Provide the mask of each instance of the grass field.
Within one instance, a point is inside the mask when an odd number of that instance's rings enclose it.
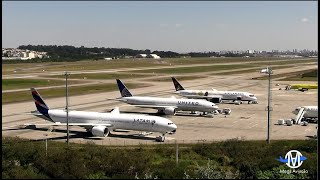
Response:
[[[238,65],[221,65],[203,66],[185,67],[170,68],[162,69],[156,69],[142,70],[130,71],[130,73],[154,73],[173,74],[194,73],[203,72],[217,71],[221,70],[236,69],[244,68],[255,67],[255,66],[247,64],[240,64]]]
[[[99,84],[95,85],[79,86],[69,87],[69,94],[70,96],[75,95],[80,95],[106,92],[119,90],[116,84],[112,83],[109,84]],[[17,102],[26,101],[33,101],[30,91],[18,91],[20,92],[16,92],[2,93],[2,104]],[[45,89],[39,90],[39,92],[42,96],[43,98],[47,98],[60,97],[65,96],[65,88],[53,88],[49,89]],[[126,85],[127,87],[132,89],[142,87],[146,87],[149,85],[145,84],[133,84],[127,83]]]
[[[146,77],[150,77],[150,75],[134,74],[129,74],[111,73],[87,73],[83,74],[72,74],[67,78],[72,79],[120,79],[137,78]],[[55,78],[59,78],[63,79],[66,77],[63,75],[54,75],[50,76],[46,76],[46,77]]]
[[[313,71],[318,71],[316,70],[305,70],[301,71],[298,71],[289,73],[285,73],[273,75],[270,76],[274,79],[275,78],[282,78],[276,80],[289,81],[289,80],[296,81],[317,81],[317,77],[315,76],[309,76],[303,77],[302,78],[303,74],[312,72]],[[269,79],[268,78],[268,76],[261,76],[263,77],[254,78],[252,79],[263,80]]]
[[[250,63],[253,65],[266,65],[264,66],[271,65],[284,65],[291,64],[291,65],[303,63],[317,63],[317,59],[302,60],[298,60],[292,59],[293,60],[280,61],[264,62]]]
[[[251,73],[255,72],[259,73],[262,68],[260,67],[258,68],[254,68],[241,70],[231,71],[226,72],[214,73],[211,75],[228,75],[237,74],[248,73],[252,72]],[[286,65],[288,66],[272,66],[273,69],[282,69],[292,67],[294,66]]]
[[[178,81],[191,80],[197,79],[206,78],[206,76],[175,76],[175,77]],[[152,81],[163,82],[167,82],[171,81],[170,82],[172,81],[171,77],[166,77],[168,78],[158,78],[148,79],[148,81]]]
[[[315,70],[307,71],[304,73],[292,76],[285,78],[279,80],[283,81],[317,81],[318,79],[317,75],[318,71],[316,68]]]
[[[65,81],[61,80],[53,80],[35,79],[2,79],[2,90],[8,90],[25,88],[36,87],[42,87],[51,86],[64,85],[65,83]],[[80,83],[77,81],[70,81],[71,84]]]
[[[295,61],[295,59],[273,58],[165,58],[160,60],[148,59],[123,59],[108,61],[104,60],[92,61],[62,62],[51,62],[38,64],[31,63],[9,64],[2,64],[2,75],[20,73],[35,73],[43,71],[64,71],[87,70],[109,69],[120,68],[128,68],[151,67],[168,66],[177,65],[200,64],[214,64],[221,63],[244,62],[271,61]],[[313,61],[317,61],[314,57]],[[309,58],[302,58],[305,59],[311,59]]]

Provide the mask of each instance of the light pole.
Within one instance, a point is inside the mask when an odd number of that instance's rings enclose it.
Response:
[[[268,129],[267,134],[267,142],[269,145],[270,141],[270,129],[271,113],[272,109],[271,104],[271,75],[273,72],[272,73],[272,68],[268,66],[266,69],[262,69],[261,72],[262,73],[268,74],[268,103],[267,108],[268,114],[267,116],[268,120],[267,131]]]
[[[69,125],[68,110],[68,76],[71,74],[66,71],[64,75],[65,75],[66,79],[66,106],[65,110],[66,108],[66,112],[67,128],[67,144],[69,147]]]

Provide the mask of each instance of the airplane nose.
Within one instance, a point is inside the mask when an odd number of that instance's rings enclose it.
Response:
[[[212,106],[214,110],[219,109],[219,107],[217,106]]]
[[[172,126],[174,129],[175,132],[177,128],[177,126],[175,124],[172,124]]]

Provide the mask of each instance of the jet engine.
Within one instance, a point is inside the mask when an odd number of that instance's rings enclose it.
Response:
[[[175,115],[175,111],[176,113],[175,108],[169,107],[164,109],[164,113],[168,115]]]
[[[212,98],[210,101],[210,102],[215,103],[221,103],[222,99],[221,96],[220,98]]]
[[[91,132],[93,136],[104,137],[108,136],[109,132],[109,129],[104,126],[94,126],[91,131]]]
[[[304,91],[308,91],[308,89],[306,88],[301,88],[303,89],[299,89],[299,91],[304,92]]]

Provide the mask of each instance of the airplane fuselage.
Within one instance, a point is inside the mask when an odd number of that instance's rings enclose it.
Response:
[[[205,100],[195,99],[185,99],[167,98],[149,97],[145,97],[134,96],[130,97],[122,97],[121,100],[122,101],[132,105],[143,105],[147,106],[149,105],[151,109],[153,105],[154,106],[162,106],[158,108],[154,107],[154,109],[161,109],[167,107],[175,107],[177,111],[178,110],[187,111],[195,111],[208,112],[212,112],[218,109],[218,105],[217,107],[214,103],[209,102]]]
[[[103,124],[110,124],[113,126],[108,129],[122,129],[142,131],[146,131],[159,132],[163,133],[170,132],[176,129],[177,127],[173,122],[165,118],[156,116],[150,116],[130,114],[125,114],[117,113],[119,114],[105,113],[94,112],[78,111],[69,111],[68,114],[69,123],[80,123]],[[55,122],[66,123],[66,111],[62,110],[49,110],[48,113],[51,119]]]
[[[182,96],[189,98],[199,98],[204,99],[219,98],[221,97],[222,100],[232,100],[251,101],[257,101],[257,99],[253,94],[246,92],[228,91],[212,91],[194,90],[180,90],[176,92]]]

